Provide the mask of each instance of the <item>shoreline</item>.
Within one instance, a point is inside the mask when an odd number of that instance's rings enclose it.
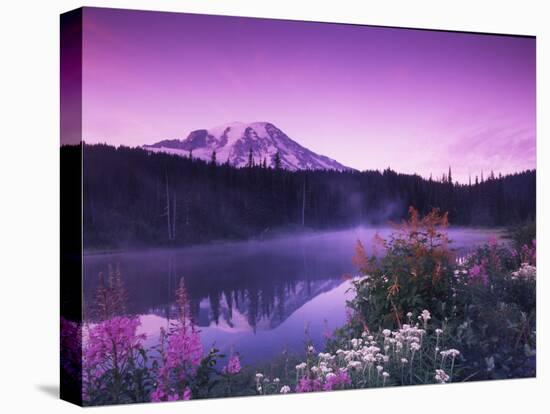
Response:
[[[82,252],[83,257],[89,257],[116,254],[147,252],[162,251],[162,250],[199,249],[211,247],[215,247],[237,245],[243,245],[253,243],[261,243],[271,241],[275,241],[294,236],[299,237],[315,237],[323,234],[340,233],[352,231],[369,230],[392,230],[392,225],[378,225],[374,226],[359,226],[347,228],[339,228],[323,230],[317,229],[301,229],[297,231],[290,232],[280,231],[273,231],[264,236],[261,235],[244,239],[221,239],[202,242],[192,244],[170,245],[151,245],[147,246],[139,245],[129,245],[125,247],[113,248],[104,247],[94,248],[84,248]],[[450,226],[447,228],[451,231],[467,230],[475,232],[493,232],[499,236],[499,239],[506,240],[511,238],[510,232],[510,228],[506,227],[463,226]]]

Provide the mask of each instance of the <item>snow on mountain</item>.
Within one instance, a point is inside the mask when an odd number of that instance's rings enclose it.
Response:
[[[236,167],[244,167],[248,165],[250,149],[252,152],[255,165],[263,164],[264,159],[268,167],[274,167],[277,151],[281,161],[281,167],[292,171],[308,169],[345,170],[351,169],[326,156],[317,154],[302,146],[290,138],[286,134],[271,123],[263,122],[246,123],[235,122],[206,130],[193,130],[185,140],[164,140],[151,145],[144,145],[143,148],[155,152],[163,152],[185,156],[192,154],[193,158],[197,158],[207,161],[211,160],[213,151],[216,151],[216,159],[219,164],[227,162]]]

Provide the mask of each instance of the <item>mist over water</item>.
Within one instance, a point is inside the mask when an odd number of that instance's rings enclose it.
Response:
[[[192,317],[200,329],[203,345],[208,348],[214,345],[225,352],[239,351],[245,363],[254,363],[269,359],[285,350],[303,352],[306,326],[310,338],[320,350],[325,334],[344,324],[346,316],[345,302],[350,296],[348,278],[357,274],[352,262],[356,241],[361,240],[369,252],[375,233],[386,238],[392,229],[388,227],[359,227],[347,230],[290,234],[267,240],[220,243],[181,248],[145,250],[84,255],[84,286],[85,318],[92,319],[91,309],[100,271],[107,275],[109,265],[119,268],[128,293],[128,313],[141,315],[141,330],[146,333],[151,344],[155,342],[161,326],[168,327],[170,320],[176,316],[175,293],[180,280],[184,278],[189,297]],[[466,228],[449,228],[451,247],[464,252],[500,234],[496,229],[489,230]]]

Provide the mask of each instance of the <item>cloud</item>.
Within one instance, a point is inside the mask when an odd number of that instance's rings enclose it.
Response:
[[[461,163],[454,168],[464,174],[466,169],[474,174],[478,173],[483,170],[487,173],[492,170],[496,173],[506,174],[523,170],[536,168],[536,140],[534,128],[502,124],[475,128],[460,133],[448,148],[448,159]]]

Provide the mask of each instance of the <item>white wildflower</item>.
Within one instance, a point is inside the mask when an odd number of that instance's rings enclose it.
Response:
[[[487,367],[487,371],[493,371],[495,367],[494,357],[492,356],[488,358],[485,358],[485,360]]]
[[[435,375],[434,377],[437,382],[442,384],[447,382],[450,378],[449,376],[444,370],[440,369],[436,369],[435,371]]]
[[[421,318],[426,322],[430,319],[431,319],[431,315],[429,311],[425,309],[426,310],[423,310],[421,314]]]
[[[459,354],[460,356],[460,351],[459,351],[456,349],[449,349],[448,352],[449,355],[454,358],[458,356]]]
[[[522,279],[525,280],[535,280],[536,278],[536,267],[532,266],[527,263],[522,263],[520,268],[516,271],[511,273],[513,281],[514,280]]]

